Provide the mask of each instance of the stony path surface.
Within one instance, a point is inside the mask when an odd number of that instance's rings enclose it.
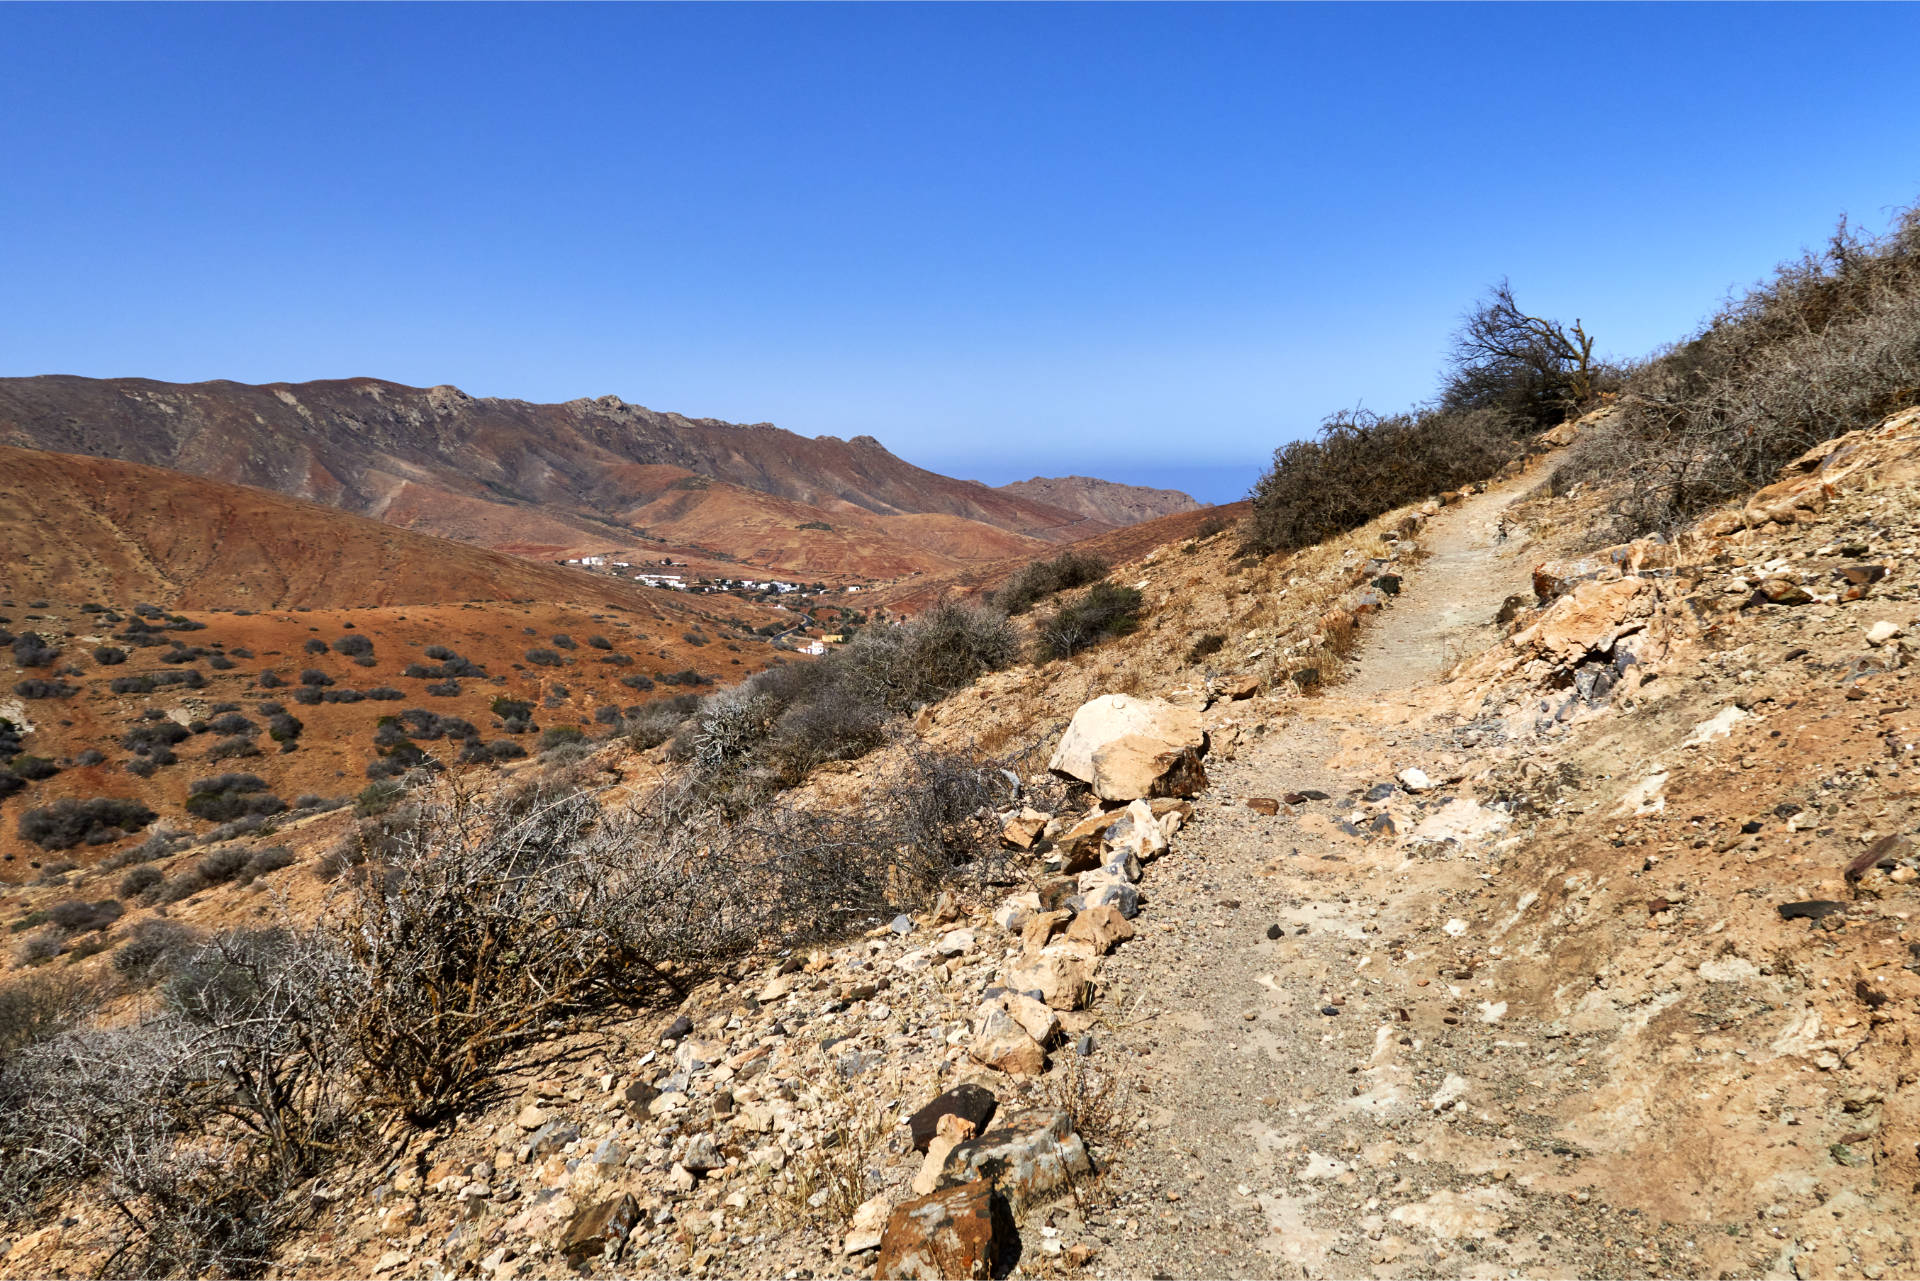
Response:
[[[1112,959],[1097,1061],[1152,1112],[1152,1127],[1115,1151],[1095,1193],[1060,1213],[1065,1234],[1107,1242],[1092,1270],[1108,1276],[1384,1276],[1635,1275],[1687,1271],[1684,1245],[1645,1238],[1636,1219],[1607,1210],[1580,1187],[1579,1154],[1555,1138],[1559,1115],[1578,1104],[1584,1060],[1547,1030],[1505,1016],[1490,958],[1463,953],[1455,936],[1483,882],[1484,864],[1442,852],[1410,857],[1392,841],[1369,842],[1340,830],[1367,792],[1411,764],[1444,778],[1446,762],[1467,762],[1443,721],[1423,730],[1410,725],[1421,691],[1489,622],[1508,593],[1527,590],[1527,566],[1497,536],[1497,515],[1514,495],[1497,490],[1442,513],[1391,614],[1370,629],[1345,686],[1257,736],[1235,761],[1209,764],[1213,785],[1174,854],[1149,868],[1142,936]],[[1326,793],[1267,818],[1245,807],[1244,798]]]

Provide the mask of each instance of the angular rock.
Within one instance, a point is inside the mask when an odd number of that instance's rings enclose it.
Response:
[[[1655,601],[1647,580],[1631,577],[1608,582],[1585,582],[1553,603],[1535,623],[1513,637],[1513,648],[1534,653],[1558,664],[1576,664],[1592,653],[1611,649],[1614,641],[1651,612]]]
[[[1135,800],[1107,827],[1103,838],[1109,854],[1123,853],[1142,861],[1152,859],[1168,848],[1168,839],[1160,821],[1144,800]],[[1137,881],[1137,875],[1128,878]]]
[[[1083,704],[1076,712],[1048,767],[1090,784],[1102,799],[1127,801],[1152,795],[1191,795],[1205,787],[1205,775],[1198,758],[1206,740],[1198,712],[1156,699],[1140,699],[1125,695],[1105,695]]]
[[[951,1278],[987,1278],[1001,1273],[1017,1247],[1017,1237],[1008,1204],[989,1181],[982,1178],[903,1203],[893,1210],[881,1239],[874,1275],[880,1281],[944,1281]]]
[[[1008,992],[997,998],[1000,1005],[1028,1035],[1044,1048],[1053,1040],[1060,1030],[1060,1019],[1053,1009],[1023,992]]]
[[[1276,799],[1260,797],[1250,797],[1245,799],[1244,803],[1247,808],[1258,814],[1269,817],[1277,815],[1279,807],[1279,803]]]
[[[1124,915],[1111,905],[1090,908],[1076,915],[1066,930],[1067,937],[1089,943],[1098,954],[1104,955],[1119,943],[1134,937],[1134,929]]]
[[[559,1251],[575,1269],[585,1269],[593,1260],[604,1257],[617,1258],[628,1236],[639,1220],[639,1209],[632,1195],[624,1194],[619,1197],[600,1202],[576,1213],[562,1236]]]
[[[1083,957],[1048,950],[1025,960],[1007,972],[1007,986],[1018,992],[1039,991],[1046,1005],[1057,1010],[1075,1010],[1084,1007],[1093,974],[1094,964]]]
[[[1790,579],[1776,576],[1767,579],[1760,583],[1753,598],[1756,603],[1763,602],[1787,606],[1807,604],[1813,601],[1813,596],[1797,583]]]
[[[1030,849],[1043,831],[1051,816],[1030,807],[1025,807],[1005,821],[1002,828],[1003,839],[1010,845],[1022,849]]]
[[[1243,700],[1251,697],[1258,691],[1260,684],[1259,678],[1251,674],[1242,674],[1224,679],[1216,688],[1221,697],[1231,700]]]
[[[967,928],[963,928],[950,931],[941,937],[931,950],[936,954],[945,957],[959,956],[971,951],[975,947],[976,937],[974,930]]]
[[[718,1064],[727,1056],[727,1047],[724,1041],[710,1039],[705,1040],[688,1037],[680,1041],[673,1053],[673,1062],[685,1072],[700,1072]]]
[[[1058,1111],[1032,1110],[1018,1113],[987,1132],[952,1149],[940,1180],[950,1187],[981,1180],[991,1181],[1015,1215],[1065,1188],[1072,1178],[1091,1173],[1092,1165],[1081,1137],[1074,1132],[1068,1114]]]
[[[991,1005],[984,1013],[969,1050],[972,1057],[985,1065],[1013,1076],[1031,1076],[1040,1074],[1046,1068],[1046,1052],[1005,1010]]]
[[[1109,906],[1128,919],[1139,915],[1139,893],[1134,885],[1119,881],[1108,881],[1081,895],[1083,911]]]
[[[579,1128],[571,1123],[555,1120],[544,1125],[530,1136],[531,1151],[535,1157],[542,1157],[558,1151],[570,1143],[577,1141],[580,1136]]]
[[[1905,636],[1904,629],[1899,625],[1887,620],[1879,620],[1867,630],[1866,637],[1867,643],[1877,647]]]
[[[853,1255],[877,1248],[883,1239],[885,1228],[892,1212],[892,1204],[884,1194],[870,1199],[856,1208],[843,1239],[843,1254]]]
[[[1082,893],[1093,883],[1110,879],[1136,883],[1140,880],[1143,870],[1140,859],[1130,852],[1122,850],[1111,851],[1100,867],[1081,874],[1076,886]]]
[[[1029,917],[1042,909],[1039,894],[1032,892],[1023,892],[1009,897],[994,909],[993,919],[1001,928],[1011,933],[1020,931]]]
[[[652,1084],[642,1081],[637,1081],[628,1085],[622,1092],[623,1106],[628,1115],[637,1119],[648,1115],[648,1106],[660,1096],[660,1091]]]
[[[1408,767],[1399,771],[1396,777],[1399,782],[1408,792],[1418,793],[1430,790],[1435,785],[1430,777],[1416,767]]]
[[[1021,943],[1023,951],[1038,952],[1059,932],[1065,928],[1072,916],[1072,912],[1063,908],[1034,914],[1027,919],[1021,930]]]
[[[1061,832],[1055,841],[1055,849],[1064,858],[1064,870],[1071,872],[1085,871],[1099,864],[1106,833],[1122,814],[1096,809]]]
[[[680,1164],[690,1171],[697,1174],[723,1168],[726,1160],[720,1153],[712,1135],[703,1133],[690,1140],[685,1153],[680,1160]]]
[[[950,1115],[959,1116],[975,1125],[976,1129],[984,1131],[999,1104],[993,1093],[980,1085],[969,1083],[957,1086],[942,1093],[909,1117],[908,1124],[915,1151],[925,1152],[935,1133],[940,1117]]]
[[[1208,779],[1197,748],[1169,749],[1157,739],[1129,734],[1105,744],[1094,754],[1095,793],[1109,800],[1123,800],[1151,796],[1196,796],[1207,788]]]

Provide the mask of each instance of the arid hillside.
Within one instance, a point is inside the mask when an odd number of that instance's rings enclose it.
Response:
[[[1072,551],[1116,564],[1136,560],[1156,548],[1233,528],[1248,513],[1245,501],[1181,512],[1106,531],[1051,552]],[[980,564],[963,566],[883,584],[868,598],[874,603],[907,613],[916,613],[947,595],[979,596],[994,590],[1034,560],[1033,553]]]
[[[559,600],[675,615],[685,606],[672,596],[612,577],[585,574],[402,529],[247,486],[214,482],[157,467],[0,446],[0,531],[9,553],[0,564],[0,593],[19,598],[48,597],[72,601],[143,602],[178,608],[333,608],[516,599]]]
[[[292,495],[432,534],[505,549],[627,545],[656,495],[657,469],[666,467],[786,502],[759,508],[740,499],[736,508],[787,530],[859,516],[940,516],[964,530],[979,526],[974,539],[948,538],[944,552],[917,559],[922,543],[904,536],[897,546],[829,546],[842,572],[882,577],[900,562],[925,571],[1005,553],[1005,536],[1059,543],[1109,528],[1114,522],[927,471],[902,461],[870,437],[808,439],[766,424],[738,425],[647,410],[610,396],[551,405],[472,397],[450,386],[420,389],[369,378],[256,386],[223,381],[195,384],[47,376],[0,380],[0,443],[148,464]],[[736,544],[723,522],[709,522],[696,549],[747,562],[755,551],[776,557],[759,565],[794,572],[828,559],[808,541],[752,535]]]
[[[1201,509],[1202,504],[1181,491],[1130,485],[1082,476],[1055,478],[1037,477],[996,487],[1002,492],[1082,514],[1112,525],[1130,525],[1162,516]]]

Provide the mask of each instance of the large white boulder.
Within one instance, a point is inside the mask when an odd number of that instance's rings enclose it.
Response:
[[[1115,694],[1101,696],[1082,705],[1076,712],[1048,767],[1092,785],[1097,796],[1109,801],[1130,801],[1149,796],[1194,795],[1207,785],[1199,757],[1206,741],[1199,712],[1162,701]]]

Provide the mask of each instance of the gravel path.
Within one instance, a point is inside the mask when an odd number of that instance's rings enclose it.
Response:
[[[1642,1275],[1690,1271],[1683,1242],[1652,1238],[1633,1215],[1610,1211],[1581,1184],[1580,1155],[1554,1133],[1584,1089],[1585,1062],[1566,1040],[1503,1013],[1496,961],[1464,950],[1485,864],[1441,849],[1411,857],[1396,842],[1346,834],[1339,824],[1367,806],[1364,795],[1408,765],[1442,778],[1467,760],[1444,717],[1420,717],[1421,690],[1466,644],[1491,640],[1490,620],[1507,594],[1528,590],[1528,567],[1495,529],[1516,488],[1478,496],[1443,513],[1432,523],[1428,557],[1407,575],[1402,596],[1370,630],[1346,685],[1254,739],[1235,761],[1210,763],[1212,786],[1173,854],[1148,869],[1142,936],[1111,960],[1096,1062],[1152,1113],[1150,1128],[1109,1152],[1107,1173],[1088,1197],[1055,1215],[1063,1237],[1106,1242],[1088,1270],[1108,1276],[1481,1276]],[[1310,791],[1327,794],[1262,817],[1242,802]]]

